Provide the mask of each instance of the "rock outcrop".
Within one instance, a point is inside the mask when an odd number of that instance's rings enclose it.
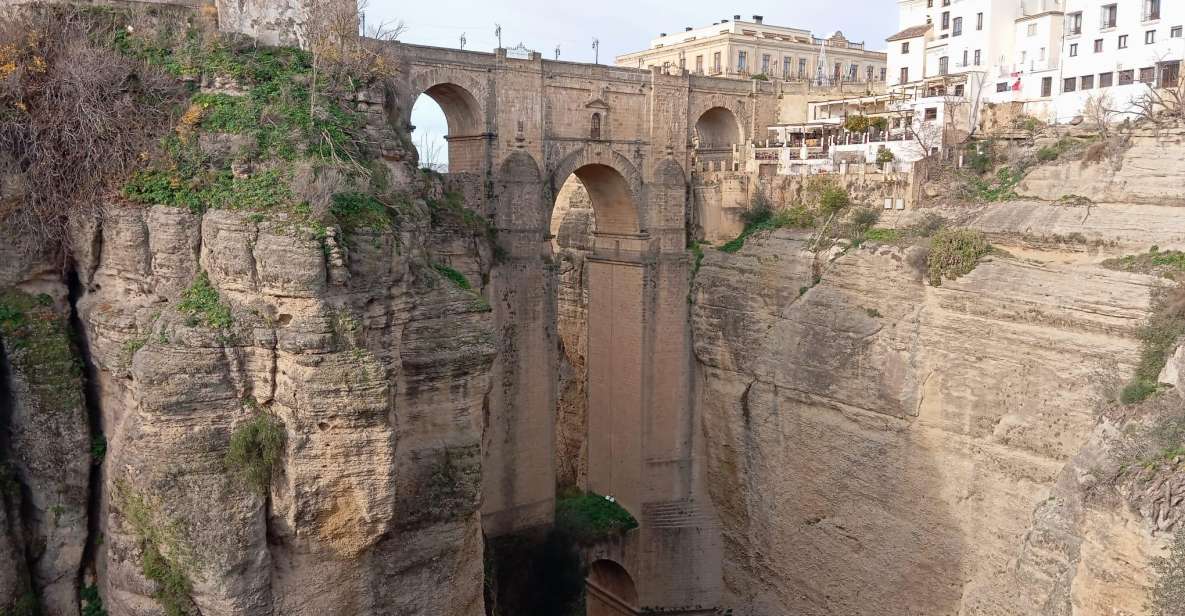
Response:
[[[361,231],[343,239],[346,257],[338,264],[315,235],[297,225],[257,222],[242,214],[214,210],[200,216],[170,207],[113,208],[98,230],[85,293],[78,304],[96,366],[108,449],[103,478],[101,573],[112,614],[157,614],[164,590],[146,560],[155,551],[192,587],[192,600],[203,614],[481,614],[482,541],[477,513],[482,409],[494,350],[487,310],[472,292],[459,289],[431,269],[414,248],[420,240],[408,234]],[[237,481],[225,461],[231,435],[263,411],[279,420],[286,436],[283,454],[263,491]],[[203,275],[231,315],[231,325],[216,327],[178,302]]]
[[[1042,165],[1030,171],[1017,187],[1017,192],[1022,196],[1057,202],[1068,196],[1087,197],[1096,202],[1185,206],[1185,196],[1181,192],[1179,162],[1185,152],[1185,128],[1167,128],[1162,130],[1142,129],[1133,132],[1130,145],[1115,161],[1105,160],[1101,162],[1071,161]]]
[[[83,390],[81,357],[74,345],[67,286],[53,264],[55,255],[4,231],[9,240],[0,249],[0,391],[0,498],[3,511],[0,529],[0,610],[39,603],[46,614],[66,616],[78,614],[78,592],[84,551],[88,537],[88,515],[92,441]]]
[[[1070,614],[1063,599],[1097,593],[1091,605],[1105,605],[1106,586],[1090,576],[1120,569],[1126,558],[1146,559],[1157,526],[1129,508],[1106,509],[1111,518],[1074,519],[1065,533],[1083,538],[1069,568],[1040,565],[1019,573],[1017,567],[1040,560],[1033,549],[1049,519],[1047,502],[1062,488],[1069,462],[1081,456],[1110,400],[1139,357],[1135,331],[1149,313],[1149,291],[1160,283],[1149,277],[1105,270],[1093,265],[1045,264],[990,256],[968,275],[935,288],[922,281],[923,250],[867,245],[828,260],[806,251],[805,237],[782,230],[764,239],[752,238],[736,256],[709,251],[694,283],[692,324],[713,496],[724,526],[726,586],[733,606],[756,613],[841,614]],[[1103,532],[1122,533],[1122,550],[1108,551]],[[1055,599],[1047,581],[1053,577],[1067,590]],[[1074,613],[1110,613],[1094,608]]]

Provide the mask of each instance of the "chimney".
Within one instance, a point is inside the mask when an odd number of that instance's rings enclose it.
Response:
[[[665,33],[660,33],[660,38],[666,37],[667,35],[667,33],[663,32]]]
[[[735,21],[739,21],[741,19],[741,15],[737,14],[733,16],[733,20]]]
[[[693,27],[687,26],[689,27],[685,27],[685,32],[689,32],[693,30]]]
[[[753,15],[752,18],[754,22],[758,24],[762,24],[763,22],[763,16],[759,15]]]

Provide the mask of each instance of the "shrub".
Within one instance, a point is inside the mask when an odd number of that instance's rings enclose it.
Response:
[[[183,313],[188,315],[187,324],[192,327],[201,324],[211,328],[220,329],[229,328],[233,322],[230,308],[221,302],[217,290],[212,287],[206,272],[202,271],[191,286],[183,292],[178,308]]]
[[[91,442],[90,454],[93,463],[97,465],[101,464],[104,460],[107,449],[107,442],[105,436],[102,434],[93,434]]]
[[[556,502],[555,523],[557,529],[569,536],[578,543],[585,544],[594,543],[612,536],[623,534],[639,525],[630,513],[615,502],[595,493],[571,490],[559,495]]]
[[[964,164],[980,175],[986,174],[994,165],[993,149],[994,145],[990,140],[985,142],[969,143],[964,152]]]
[[[835,184],[830,183],[821,190],[819,197],[820,209],[825,215],[830,215],[838,212],[850,205],[850,198],[847,190]]]
[[[471,290],[471,286],[468,280],[462,273],[451,267],[443,264],[436,263],[432,265],[436,271],[459,288],[465,290]]]
[[[67,221],[98,216],[105,191],[118,185],[137,164],[146,147],[169,130],[171,114],[182,97],[181,84],[139,59],[126,57],[113,48],[113,40],[126,30],[113,10],[102,14],[82,7],[44,6],[28,10],[5,9],[0,16],[0,49],[7,50],[0,62],[0,158],[9,158],[21,172],[23,186],[14,203],[0,214],[15,231],[14,237],[27,236],[62,248]]]
[[[947,220],[939,214],[932,212],[927,212],[921,216],[919,220],[911,226],[911,231],[921,237],[931,237],[946,226]]]
[[[770,224],[775,228],[798,228],[802,229],[812,227],[815,223],[815,219],[813,213],[808,209],[802,206],[796,206],[786,209],[778,210],[770,220]]]
[[[896,158],[893,152],[889,149],[883,146],[878,149],[876,160],[876,163],[882,165],[888,163],[894,162]]]
[[[896,229],[870,228],[865,231],[863,235],[863,240],[884,243],[893,243],[902,240],[902,232]]]
[[[1158,390],[1159,375],[1180,341],[1185,337],[1185,284],[1180,284],[1174,288],[1158,292],[1153,300],[1152,311],[1147,323],[1141,327],[1137,334],[1141,342],[1141,354],[1139,363],[1132,381],[1122,392],[1121,401],[1128,404],[1144,400]]]
[[[797,206],[779,211],[753,218],[759,222],[748,224],[739,236],[722,245],[719,250],[728,253],[734,253],[740,250],[749,236],[762,231],[769,231],[781,228],[808,228],[814,225],[814,215],[806,208],[802,206]]]
[[[850,221],[853,226],[856,233],[862,235],[878,223],[881,217],[881,211],[875,208],[870,207],[866,208],[860,208],[853,211],[850,217]]]
[[[82,605],[81,616],[107,616],[108,612],[104,609],[102,600],[97,586],[92,584],[83,586],[80,591],[80,597],[82,601]]]
[[[870,121],[867,116],[859,115],[851,115],[846,118],[843,125],[844,129],[850,132],[857,133],[862,133],[867,131],[870,126]]]
[[[979,259],[990,251],[990,245],[982,234],[974,230],[962,229],[944,229],[935,234],[932,241],[927,263],[930,281],[933,286],[940,286],[943,278],[953,280],[972,271],[978,263]]]
[[[1160,251],[1157,247],[1153,247],[1149,252],[1136,255],[1130,255],[1105,260],[1102,265],[1107,268],[1116,270],[1156,275],[1172,279],[1176,279],[1185,273],[1185,252],[1172,250],[1166,251]]]
[[[1059,153],[1054,148],[1048,147],[1043,147],[1038,150],[1036,157],[1039,162],[1048,162],[1058,159]]]
[[[1185,616],[1185,528],[1180,528],[1176,531],[1167,557],[1158,557],[1153,559],[1151,564],[1156,578],[1151,590],[1149,607],[1151,616]]]
[[[347,232],[362,229],[385,230],[393,228],[395,221],[393,215],[394,210],[389,208],[373,196],[366,193],[352,192],[334,194],[330,209],[343,229]]]
[[[144,547],[141,563],[142,574],[157,585],[153,597],[161,604],[166,616],[190,616],[195,613],[190,596],[192,589],[191,583],[182,569],[163,555],[154,543],[149,542]]]
[[[283,452],[285,437],[283,424],[275,416],[262,412],[257,412],[254,417],[238,426],[231,435],[229,446],[225,459],[226,466],[233,476],[258,493],[265,494],[271,484],[273,470]]]
[[[763,73],[759,73],[751,76],[751,80],[762,81],[770,81],[769,77]]]
[[[766,222],[772,217],[774,212],[771,200],[761,188],[755,189],[755,191],[750,203],[750,207],[741,214],[742,221],[748,226],[761,224]]]

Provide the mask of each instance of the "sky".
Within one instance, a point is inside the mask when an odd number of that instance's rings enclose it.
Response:
[[[754,14],[763,15],[767,24],[807,28],[819,37],[840,29],[849,40],[867,42],[869,49],[885,49],[884,39],[897,31],[897,2],[893,0],[785,0],[775,3],[755,3],[723,4],[704,0],[602,0],[598,2],[543,0],[445,0],[409,2],[405,0],[370,0],[366,13],[367,24],[402,21],[407,29],[399,39],[409,43],[458,48],[462,34],[466,37],[466,50],[491,51],[498,46],[494,24],[501,24],[503,46],[513,47],[521,43],[551,59],[558,44],[562,61],[594,62],[593,37],[600,41],[599,61],[611,65],[615,56],[644,49],[662,32],[677,33],[687,26],[699,27],[740,14],[746,21]],[[427,134],[442,152],[447,126],[442,112],[431,99],[422,95],[413,109],[414,138],[418,146]]]

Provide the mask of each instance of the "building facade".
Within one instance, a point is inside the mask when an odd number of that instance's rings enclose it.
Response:
[[[616,66],[632,68],[660,67],[671,72],[685,70],[693,74],[739,78],[759,78],[813,81],[829,84],[850,83],[881,83],[887,78],[886,53],[867,50],[864,44],[847,40],[840,31],[823,38],[814,36],[809,30],[765,24],[762,17],[756,15],[746,22],[735,14],[732,20],[724,20],[702,28],[687,28],[679,34],[662,34],[645,50],[616,57]]]
[[[1185,3],[1180,0],[898,0],[902,31],[889,38],[888,67],[890,88],[897,92],[917,91],[921,97],[937,95],[962,98],[976,108],[986,104],[1019,103],[1025,114],[1053,123],[1069,122],[1097,103],[1118,111],[1117,118],[1136,109],[1135,103],[1152,88],[1177,87],[1181,76],[1181,63],[1185,56]]]

